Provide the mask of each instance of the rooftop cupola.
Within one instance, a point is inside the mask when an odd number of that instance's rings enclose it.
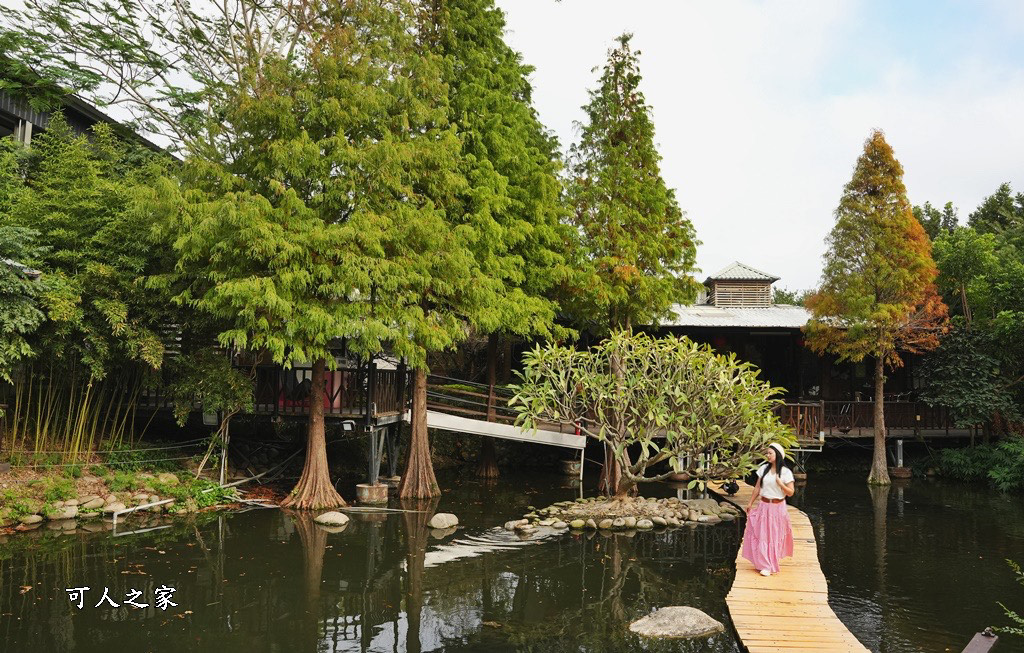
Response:
[[[772,306],[772,284],[780,278],[738,262],[734,262],[714,275],[710,276],[704,281],[708,295],[707,303],[716,307],[753,308],[767,308]]]

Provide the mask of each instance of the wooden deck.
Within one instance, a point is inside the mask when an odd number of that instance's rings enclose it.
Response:
[[[868,651],[844,625],[829,606],[827,582],[819,566],[813,529],[806,515],[790,505],[788,509],[794,536],[794,557],[782,560],[780,574],[763,578],[738,551],[736,561],[736,577],[726,600],[732,620],[743,646],[751,653],[797,653],[801,651],[839,653]],[[743,508],[749,501],[753,488],[742,483],[738,494],[729,498]],[[725,497],[725,492],[712,483],[709,489]]]

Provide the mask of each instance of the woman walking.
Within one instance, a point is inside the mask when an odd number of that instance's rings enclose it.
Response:
[[[779,444],[772,443],[765,452],[766,463],[762,464],[758,470],[758,477],[747,509],[748,517],[742,547],[742,556],[751,562],[762,576],[767,576],[779,572],[779,564],[782,558],[793,556],[793,536],[785,497],[794,495],[794,479],[792,471],[784,465],[784,451]]]

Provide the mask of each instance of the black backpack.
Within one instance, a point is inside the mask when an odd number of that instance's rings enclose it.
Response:
[[[756,485],[759,478],[760,478],[759,471],[761,467],[760,465],[758,468],[752,471],[743,478],[744,482],[748,485],[752,487]]]

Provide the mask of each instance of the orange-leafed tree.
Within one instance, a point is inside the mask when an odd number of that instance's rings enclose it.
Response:
[[[805,303],[813,316],[806,328],[808,345],[817,352],[833,352],[842,360],[858,361],[870,356],[874,361],[874,456],[868,480],[869,484],[890,484],[885,447],[884,395],[885,367],[901,367],[903,353],[916,353],[936,348],[947,325],[947,308],[939,296],[934,283],[938,272],[931,254],[931,242],[913,213],[902,179],[903,169],[881,131],[875,130],[866,141],[852,178],[846,185],[835,215],[837,220],[828,238],[820,289]]]

